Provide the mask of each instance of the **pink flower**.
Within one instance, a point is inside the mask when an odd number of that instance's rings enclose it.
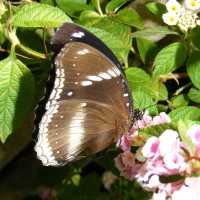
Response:
[[[120,173],[120,175],[125,177],[130,180],[132,180],[136,177],[135,176],[143,164],[136,162],[135,155],[132,153],[128,151],[127,151],[118,155],[115,159],[115,164],[118,169],[119,169]]]
[[[187,199],[195,200],[199,200],[200,198],[200,192],[199,188],[200,184],[200,177],[189,177],[185,179],[185,184],[178,190],[174,191],[174,193],[172,195],[172,200],[189,200]]]
[[[131,146],[132,144],[132,140],[133,140],[131,136],[127,134],[126,134],[122,136],[119,140],[117,144],[117,146],[121,146],[119,147],[124,151],[130,151]]]
[[[164,159],[163,158],[166,168],[168,168],[170,170],[178,170],[178,172],[185,171],[187,166],[187,165],[183,156],[180,154],[176,152],[174,153],[170,153],[165,156]]]
[[[167,199],[167,195],[164,191],[162,192],[154,193],[152,199],[150,200],[166,200]]]
[[[164,112],[162,112],[158,115],[160,116],[156,116],[153,118],[152,125],[156,125],[166,123],[170,123],[171,121],[171,120],[168,115]]]
[[[178,151],[180,143],[179,142],[178,133],[175,131],[170,129],[166,129],[168,130],[165,130],[159,138],[160,145],[159,146],[160,155],[163,156],[164,156],[169,153]]]
[[[154,156],[158,150],[159,144],[159,139],[156,137],[152,137],[148,139],[142,149],[142,154],[145,156],[143,157],[149,158]]]
[[[200,125],[195,124],[193,125],[188,129],[187,133],[188,135],[191,139],[194,144],[200,144]]]

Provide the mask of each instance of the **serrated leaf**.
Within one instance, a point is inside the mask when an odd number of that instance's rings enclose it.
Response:
[[[176,96],[171,99],[172,108],[173,107],[175,108],[183,106],[187,106],[189,102],[188,101],[183,94]]]
[[[177,126],[182,142],[183,140],[183,143],[187,145],[187,148],[188,146],[193,153],[194,153],[196,148],[194,147],[196,146],[192,141],[190,137],[188,136],[187,131],[190,127],[191,126],[191,122],[187,120],[179,120],[177,125],[179,126]]]
[[[194,101],[192,102],[200,103],[200,90],[195,88],[191,88],[188,93],[188,98],[189,96],[190,100]]]
[[[200,51],[196,51],[192,53],[189,58],[187,64],[187,72],[189,76],[189,77],[196,88],[200,89],[200,69],[199,71],[200,67]]]
[[[157,95],[158,96],[157,99],[159,100],[163,100],[163,101],[168,99],[168,91],[166,86],[164,86],[166,85],[162,83],[158,83],[159,85],[159,90],[157,91],[159,91]]]
[[[128,82],[132,90],[132,91],[139,90],[144,92],[151,96],[153,99],[158,100],[166,100],[168,97],[168,92],[166,86],[162,83],[155,79],[152,79],[149,74],[148,74],[143,70],[139,68],[134,67],[132,68],[128,68],[126,71],[126,76],[128,80]]]
[[[132,45],[132,40],[130,34],[131,30],[129,27],[119,23],[113,21],[106,17],[107,18],[103,18],[97,23],[92,25],[92,27],[90,26],[87,27],[89,31],[93,32],[98,37],[110,48],[121,62],[126,63],[127,63],[128,57],[128,55],[131,49]]]
[[[40,3],[46,4],[54,6],[54,0],[41,0]]]
[[[89,10],[84,10],[86,11],[81,12],[79,19],[80,23],[83,25],[88,26],[92,26],[94,24],[98,23],[101,19],[101,17],[97,12]]]
[[[170,112],[169,115],[172,120],[172,122],[176,124],[179,121],[177,120],[183,119],[198,120],[200,117],[200,109],[196,107],[192,106],[182,106],[184,107],[180,107]]]
[[[67,21],[71,21],[71,20],[63,11],[56,7],[51,6],[46,4],[36,3],[30,3],[25,5],[20,9],[19,9],[13,17],[13,25],[19,27],[43,27],[47,28],[52,27],[58,27]]]
[[[111,0],[106,6],[105,11],[106,9],[106,13],[115,12],[122,6],[127,2],[131,0]]]
[[[178,42],[174,43],[173,43],[164,48],[159,52],[155,58],[154,63],[153,77],[169,73],[172,72],[183,64],[185,60],[187,55],[187,51],[185,46],[181,43]]]
[[[6,31],[5,25],[0,23],[0,44],[2,45],[6,40],[5,29]]]
[[[199,34],[200,36],[200,28],[198,25],[197,27],[191,30],[189,37],[193,44],[193,45],[199,49],[200,49],[200,39]]]
[[[151,79],[149,74],[148,74],[143,70],[139,68],[135,67],[131,67],[129,68],[125,71],[126,75],[127,78],[130,84],[134,88],[141,85],[142,84],[144,84],[149,83],[149,82]]]
[[[28,68],[19,60],[10,56],[0,62],[0,141],[5,142],[7,138],[15,129],[19,127],[25,118],[28,113],[33,107],[34,82],[32,74]]]
[[[77,14],[75,13],[80,13],[82,11],[87,10],[91,10],[95,9],[92,7],[94,6],[88,5],[86,0],[56,0],[56,2],[59,8],[66,12],[68,15],[73,16]]]
[[[149,11],[155,15],[161,17],[162,15],[163,14],[167,12],[166,7],[165,5],[157,2],[149,2],[151,3],[147,3],[146,6]]]
[[[145,91],[139,90],[134,90],[132,94],[133,94],[134,109],[138,109],[143,110],[141,109],[146,109],[148,110],[150,114],[154,115],[158,114],[158,111],[152,98],[152,96],[148,95],[150,94],[143,92]]]
[[[114,19],[119,21],[127,25],[135,27],[139,29],[143,29],[144,26],[143,21],[139,14],[138,15],[137,11],[132,8],[125,8],[121,10],[115,15]]]
[[[155,56],[158,50],[158,48],[157,44],[149,40],[148,40],[141,38],[137,38],[136,40],[137,44],[137,47],[141,58],[144,63],[146,63],[154,59]]]
[[[139,135],[143,136],[146,140],[147,139],[150,137],[154,136],[159,137],[166,129],[170,129],[172,128],[172,124],[168,123],[163,123],[165,124],[161,124],[149,127],[142,129],[139,130]]]
[[[143,30],[134,32],[133,34],[133,38],[142,38],[153,41],[158,41],[165,37],[165,36],[170,35],[178,35],[178,33],[174,31],[172,31],[166,27],[164,26],[158,26],[151,28],[147,28]]]

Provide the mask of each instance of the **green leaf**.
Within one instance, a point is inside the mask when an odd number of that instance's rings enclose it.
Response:
[[[187,131],[192,125],[191,121],[189,120],[179,120],[177,125],[178,131],[180,135],[181,139],[183,142],[183,143],[187,145],[187,147],[189,147],[192,152],[193,153],[194,153],[196,148],[195,146],[196,146],[192,141],[190,137],[188,136]]]
[[[178,175],[177,175],[161,176],[163,175],[159,176],[159,181],[164,184],[176,182],[183,180],[182,181],[186,178],[184,176]]]
[[[134,32],[133,34],[133,38],[142,38],[153,41],[158,41],[165,37],[165,36],[170,35],[178,35],[178,33],[174,31],[169,30],[167,27],[163,26],[158,26],[151,28],[147,28],[143,30]]]
[[[122,6],[127,2],[131,0],[111,0],[111,2],[110,0],[106,6],[105,11],[106,9],[106,13],[115,12]]]
[[[189,77],[196,88],[200,89],[200,51],[194,51],[190,56],[187,63],[187,72],[189,76]]]
[[[80,23],[83,25],[88,26],[92,26],[94,24],[98,23],[101,19],[101,17],[97,12],[89,10],[84,10],[86,11],[81,12],[79,19]]]
[[[19,27],[43,27],[47,28],[52,27],[58,27],[67,21],[71,21],[71,20],[63,11],[56,7],[51,6],[46,4],[34,3],[30,3],[25,5],[20,9],[19,9],[13,17],[13,25]]]
[[[194,101],[192,102],[200,103],[200,90],[195,88],[191,88],[188,93],[188,98],[189,96],[190,100]]]
[[[189,37],[193,44],[193,45],[199,49],[200,49],[200,36],[199,38],[200,32],[200,27],[199,26],[191,30]]]
[[[157,44],[151,41],[141,38],[137,38],[136,40],[137,44],[137,47],[141,58],[144,63],[145,63],[149,62],[153,60],[158,50],[158,48]]]
[[[151,96],[153,99],[158,100],[166,100],[168,97],[168,92],[165,85],[164,84],[159,82],[159,80],[153,79],[143,70],[139,68],[134,67],[132,68],[128,68],[126,71],[126,75],[130,86],[133,91],[139,90],[144,92]]]
[[[162,17],[163,14],[167,12],[166,7],[165,5],[157,2],[149,2],[151,3],[147,3],[146,6],[148,10],[152,13],[157,16]]]
[[[104,42],[114,53],[120,61],[126,64],[127,64],[128,60],[128,55],[131,49],[132,45],[132,39],[130,35],[131,30],[128,26],[115,22],[110,19],[106,17],[104,18],[103,18],[97,23],[92,25],[92,28],[91,26],[87,27],[88,30],[92,32]]]
[[[6,25],[5,24],[1,24],[0,22],[0,45],[2,45],[6,40],[6,31],[5,33],[6,29]]]
[[[143,29],[144,25],[142,19],[138,13],[132,8],[125,8],[121,10],[116,14],[117,15],[113,18],[127,25],[132,26],[139,29]]]
[[[185,97],[182,93],[181,95],[176,96],[171,99],[171,103],[173,108],[175,108],[183,106],[187,106],[189,102],[188,103],[188,99],[187,101]]]
[[[71,16],[77,15],[75,14],[85,10],[92,10],[94,9],[93,6],[89,5],[87,5],[87,1],[85,0],[56,0],[56,2],[59,8],[61,9]]]
[[[170,73],[171,72],[172,72],[183,64],[185,60],[187,55],[187,51],[185,46],[181,43],[178,42],[174,43],[173,43],[162,49],[157,55],[154,62],[154,66],[153,75],[154,77],[157,76]]]
[[[132,94],[133,94],[134,104],[134,108],[137,109],[145,109],[149,110],[150,114],[154,115],[158,114],[158,111],[152,98],[152,96],[151,96],[147,93],[141,90],[134,90]]]
[[[139,68],[135,67],[131,67],[129,68],[125,71],[126,75],[127,78],[130,84],[134,88],[143,84],[149,83],[149,82],[151,79],[149,74],[148,74],[143,70]]]
[[[176,124],[179,121],[177,120],[183,119],[198,120],[200,117],[200,109],[196,107],[190,106],[182,106],[184,107],[180,107],[170,112],[169,115],[172,120],[172,122]]]
[[[0,62],[0,141],[5,142],[7,138],[15,129],[19,127],[27,115],[33,107],[34,80],[31,71],[20,61],[10,56]]]
[[[45,4],[51,5],[54,6],[54,0],[41,0],[40,3]]]
[[[149,127],[142,129],[139,130],[139,135],[143,136],[146,140],[147,139],[150,137],[154,136],[159,137],[166,129],[170,129],[172,128],[172,124],[168,123],[163,123],[165,124],[161,124]]]
[[[168,91],[165,85],[166,84],[160,83],[158,83],[158,86],[159,88],[157,96],[158,96],[157,99],[159,100],[163,100],[163,101],[168,99]]]

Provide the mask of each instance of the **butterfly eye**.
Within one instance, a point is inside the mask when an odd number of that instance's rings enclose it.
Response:
[[[122,71],[122,68],[119,62],[110,50],[96,37],[82,28],[74,24],[69,23],[65,23],[56,33],[52,40],[52,43],[55,49],[55,65],[56,75],[54,85],[46,106],[46,111],[40,123],[38,141],[35,147],[38,158],[42,161],[43,165],[60,166],[79,159],[84,158],[92,154],[100,151],[106,148],[119,138],[119,136],[129,129],[131,125],[133,116],[132,100],[125,76]]]

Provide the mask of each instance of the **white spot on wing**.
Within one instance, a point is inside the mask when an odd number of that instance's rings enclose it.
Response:
[[[82,143],[82,139],[83,140],[85,136],[84,132],[85,134],[84,126],[82,126],[80,122],[83,121],[84,121],[85,115],[85,111],[84,113],[82,109],[81,111],[77,112],[75,112],[73,118],[72,116],[71,123],[69,125],[69,132],[67,140],[68,138],[67,152],[69,152],[74,155],[76,152],[80,147]]]
[[[88,49],[82,49],[78,51],[77,54],[82,55],[87,54],[89,52]]]
[[[80,32],[76,32],[71,35],[76,38],[81,38],[85,35],[84,32],[78,31]]]
[[[82,107],[86,107],[87,105],[87,103],[85,102],[83,103],[81,103],[80,106]]]
[[[71,91],[67,93],[68,96],[72,96],[73,94],[73,92]]]
[[[112,77],[117,77],[118,76],[115,72],[110,69],[107,71]]]
[[[92,85],[92,81],[82,81],[81,84],[83,86],[87,86]]]
[[[87,75],[87,79],[91,80],[92,81],[102,81],[103,79],[101,77],[93,75],[89,75],[88,77]]]
[[[99,76],[103,78],[104,79],[111,79],[112,78],[108,73],[102,72],[103,73],[99,73]]]

